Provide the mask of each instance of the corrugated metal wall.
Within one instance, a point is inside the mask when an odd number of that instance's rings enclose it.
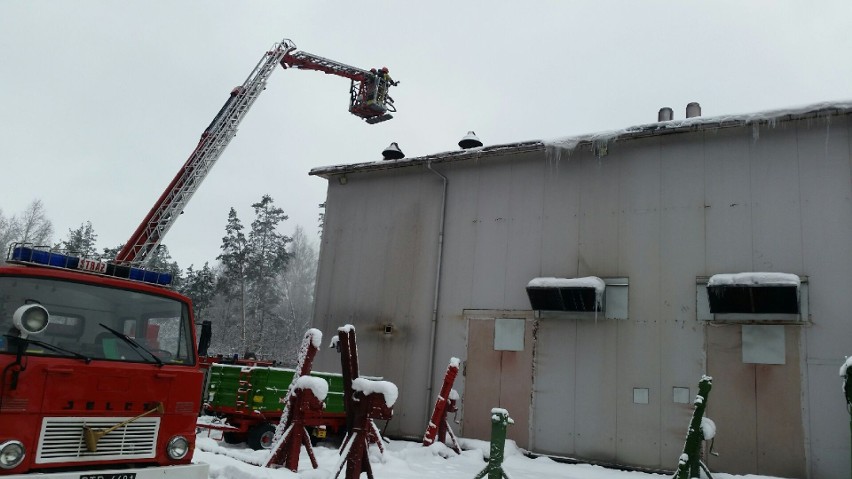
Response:
[[[425,387],[431,373],[436,394],[449,357],[467,358],[470,311],[530,309],[523,286],[535,276],[629,277],[629,320],[540,319],[532,391],[517,390],[531,398],[532,411],[509,411],[513,415],[530,415],[529,444],[536,451],[649,467],[673,468],[680,452],[692,407],[673,401],[673,388],[688,388],[694,397],[700,376],[708,370],[716,376],[707,414],[720,417],[716,447],[725,454],[711,463],[730,471],[805,477],[835,477],[850,468],[847,418],[836,372],[845,354],[852,354],[852,296],[847,291],[852,271],[852,186],[849,120],[836,117],[668,135],[610,143],[607,155],[598,159],[586,150],[563,153],[558,160],[542,151],[433,166],[449,178],[434,364],[428,365],[442,180],[423,166],[349,174],[345,185],[331,177],[317,289],[316,325],[328,335],[345,322],[357,325],[363,374],[378,375],[398,383],[401,394],[389,433],[421,436],[430,406]],[[695,320],[696,277],[747,271],[777,271],[809,276],[811,326],[788,326],[787,365],[775,366],[736,363],[739,325],[731,325],[723,350],[708,346],[713,328]],[[732,412],[746,406],[759,421],[794,424],[780,441],[774,429],[758,426],[743,436]],[[322,354],[317,368],[339,368],[335,354]],[[731,446],[749,435],[756,437],[753,453]],[[501,404],[464,404],[465,417]],[[633,388],[648,389],[648,404],[634,403]],[[722,361],[724,347],[730,360],[722,370],[713,371],[713,353]],[[399,326],[388,336],[379,329],[385,322]],[[464,393],[466,378],[460,375],[455,388]],[[777,401],[767,401],[767,392],[783,396]],[[778,461],[771,451],[783,451],[785,461]],[[777,371],[784,371],[784,382],[775,381]],[[750,388],[740,379],[754,377]]]

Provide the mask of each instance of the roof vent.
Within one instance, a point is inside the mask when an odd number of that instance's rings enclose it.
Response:
[[[466,136],[461,139],[457,144],[463,149],[467,149],[484,146],[483,144],[476,135],[473,131],[469,131]]]
[[[556,311],[593,312],[602,311],[602,299],[605,289],[605,284],[603,280],[597,277],[587,277],[583,278],[535,278],[529,282],[526,289],[533,310]]]
[[[673,120],[673,112],[672,108],[668,107],[664,107],[659,110],[658,115],[658,122],[669,121]]]
[[[686,118],[701,117],[701,108],[699,102],[692,102],[687,105],[686,110]]]
[[[392,142],[389,146],[384,149],[382,153],[384,160],[396,160],[401,159],[405,157],[404,153],[401,150],[396,142]]]
[[[799,297],[800,278],[796,275],[784,273],[741,273],[737,274],[718,274],[711,277],[707,284],[710,312],[713,314],[728,313],[767,314],[799,314],[800,310]]]

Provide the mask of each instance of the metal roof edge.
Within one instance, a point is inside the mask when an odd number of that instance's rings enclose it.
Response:
[[[309,175],[327,178],[331,176],[352,172],[360,172],[384,170],[428,164],[451,162],[493,157],[532,151],[558,149],[573,150],[582,145],[591,146],[608,143],[612,141],[634,139],[695,131],[729,128],[763,124],[774,125],[779,122],[823,118],[848,114],[852,113],[852,100],[843,102],[826,102],[797,107],[759,112],[749,114],[723,115],[712,117],[699,116],[691,118],[651,123],[628,127],[623,129],[565,137],[549,140],[538,140],[474,148],[463,150],[442,152],[420,157],[318,167],[310,170]]]
[[[461,161],[473,159],[494,157],[526,152],[544,150],[545,146],[544,142],[539,140],[525,142],[488,146],[455,151],[443,152],[421,157],[407,158],[396,160],[384,160],[380,161],[319,167],[311,169],[308,175],[326,177],[352,172],[360,172],[384,170],[422,165]]]
[[[558,148],[573,150],[582,145],[594,146],[614,141],[634,139],[695,131],[710,130],[763,124],[774,125],[779,122],[792,121],[843,115],[852,113],[852,101],[844,102],[826,102],[791,108],[772,110],[747,114],[725,115],[710,117],[699,116],[691,118],[651,123],[628,127],[624,129],[558,138],[544,141],[548,149]]]

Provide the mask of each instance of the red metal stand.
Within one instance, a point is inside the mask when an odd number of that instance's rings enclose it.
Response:
[[[322,414],[324,397],[317,397],[310,387],[312,381],[325,381],[319,378],[309,377],[313,360],[321,343],[322,335],[320,331],[315,329],[311,329],[306,332],[299,355],[299,362],[287,394],[282,400],[285,404],[285,408],[273,439],[270,456],[265,463],[265,467],[276,467],[283,466],[296,473],[298,467],[300,447],[304,446],[309,456],[314,470],[318,467],[310,441],[309,433],[305,427],[305,419],[311,416]]]
[[[369,479],[373,479],[368,453],[369,444],[375,443],[383,454],[384,450],[381,437],[373,419],[388,420],[392,418],[392,403],[388,405],[386,396],[378,392],[366,392],[362,389],[355,390],[352,383],[359,378],[357,348],[354,327],[349,324],[338,329],[338,346],[341,356],[344,387],[344,401],[347,417],[347,435],[340,449],[342,460],[335,475],[336,479],[345,465],[346,469],[346,479],[359,479],[362,472],[366,472]]]
[[[345,464],[346,470],[345,479],[359,479],[362,472],[366,472],[369,479],[373,479],[373,476],[368,454],[369,443],[377,439],[377,444],[381,444],[381,439],[376,436],[377,431],[372,419],[390,420],[392,416],[392,409],[386,405],[384,394],[376,393],[366,394],[357,390],[353,395],[353,426],[342,447],[341,454],[345,459],[335,475],[336,479]]]
[[[453,383],[458,373],[459,365],[459,360],[456,358],[451,358],[440,393],[436,401],[432,416],[423,439],[423,446],[429,446],[435,442],[437,436],[438,441],[445,443],[448,434],[452,441],[451,447],[455,452],[460,454],[461,451],[456,438],[451,428],[447,419],[448,413],[457,411],[457,394],[452,388]]]
[[[321,412],[323,408],[322,400],[318,398],[305,382],[299,381],[289,400],[290,417],[286,429],[268,461],[266,467],[283,466],[292,471],[297,473],[299,462],[300,447],[304,446],[311,461],[312,466],[315,470],[318,466],[314,455],[308,431],[305,427],[305,419],[308,415]],[[311,378],[316,380],[320,378]]]

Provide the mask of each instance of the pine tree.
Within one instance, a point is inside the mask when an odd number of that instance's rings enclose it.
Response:
[[[62,241],[62,247],[68,251],[74,253],[89,257],[97,254],[97,250],[95,246],[97,238],[97,234],[94,231],[90,220],[85,223],[81,223],[80,227],[76,229],[69,229],[68,235],[67,239]]]
[[[193,312],[197,322],[205,319],[205,312],[212,302],[216,291],[216,286],[215,277],[213,271],[209,266],[208,262],[205,262],[203,267],[196,271],[191,264],[187,269],[185,277],[179,290],[183,294],[187,296],[192,300],[193,306]]]
[[[115,259],[117,255],[121,250],[125,244],[121,244],[111,248],[107,247],[103,247],[102,258],[105,260],[111,260]]]
[[[241,349],[244,353],[247,345],[247,322],[245,302],[246,294],[246,275],[248,248],[247,240],[242,231],[243,227],[233,206],[229,212],[226,227],[226,234],[223,238],[221,248],[222,252],[217,258],[222,264],[222,273],[217,284],[217,288],[223,295],[226,303],[225,312],[229,310],[230,303],[235,299],[239,301],[241,327],[240,331]]]
[[[248,238],[248,257],[246,274],[251,285],[251,307],[257,327],[254,342],[259,353],[265,347],[264,337],[268,320],[281,319],[277,307],[282,300],[278,291],[276,278],[287,266],[289,255],[286,249],[288,243],[292,241],[289,237],[277,231],[278,224],[288,219],[281,208],[274,206],[274,201],[270,195],[264,195],[261,201],[252,205],[255,215]],[[273,324],[273,329],[280,324]]]
[[[159,244],[151,252],[146,259],[143,267],[150,270],[162,272],[168,272],[172,277],[171,286],[177,290],[181,290],[183,278],[182,275],[182,270],[176,261],[171,258],[168,248],[165,244]]]

